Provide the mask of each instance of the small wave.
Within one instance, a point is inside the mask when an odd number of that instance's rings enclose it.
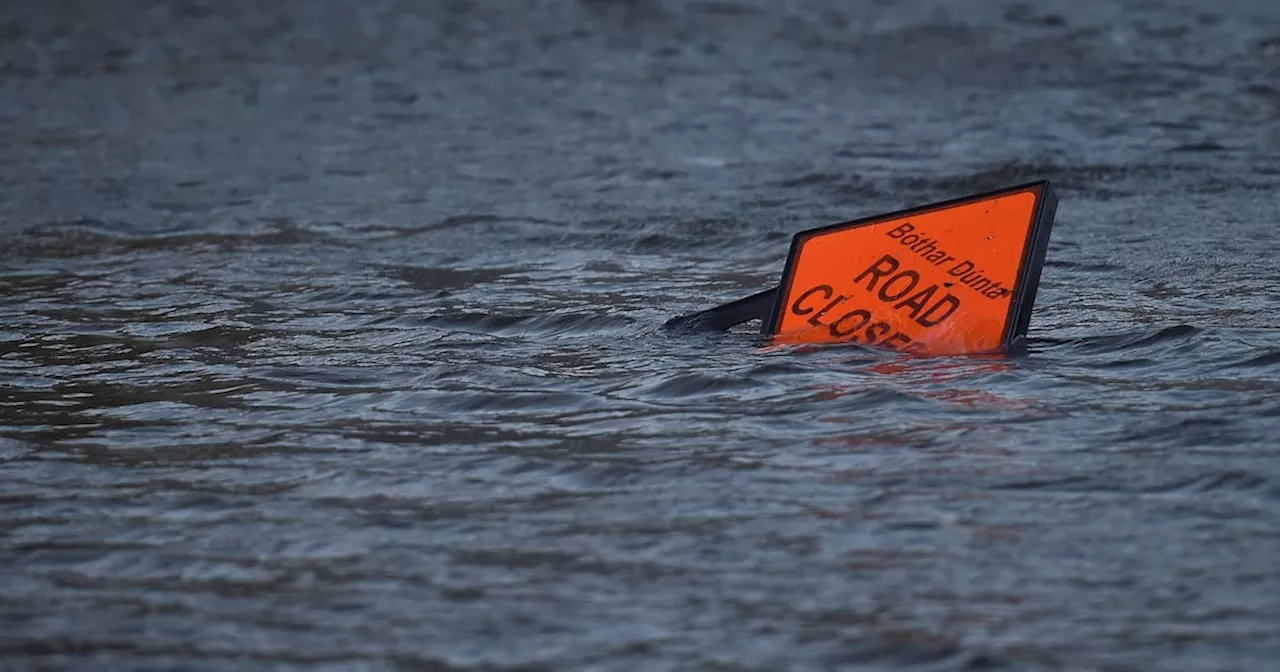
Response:
[[[702,0],[697,2],[690,3],[687,8],[691,14],[704,14],[716,17],[731,17],[763,15],[767,12],[761,8],[738,2],[728,2],[721,0]]]
[[[842,190],[852,189],[864,193],[869,196],[880,195],[880,191],[870,182],[860,176],[834,172],[819,172],[807,173],[796,177],[788,178],[775,182],[775,186],[786,188],[809,187],[833,187]]]
[[[98,255],[133,250],[156,251],[211,247],[227,250],[253,246],[283,246],[322,243],[337,244],[338,240],[317,226],[310,226],[287,220],[269,220],[257,223],[241,222],[240,230],[186,230],[148,231],[124,222],[107,222],[95,219],[81,219],[34,226],[19,232],[6,242],[8,251],[16,256],[35,258],[67,258]]]
[[[1174,422],[1166,419],[1156,420],[1143,426],[1133,428],[1122,434],[1118,439],[1118,443],[1142,443],[1154,445],[1168,445],[1197,447],[1237,445],[1242,439],[1241,428],[1235,421],[1223,418],[1209,417],[1193,417]]]
[[[485,268],[463,269],[412,266],[390,266],[383,271],[386,276],[405,282],[417,290],[428,291],[453,291],[466,289],[476,285],[492,282],[515,270],[503,268]]]
[[[1057,344],[1070,346],[1079,351],[1093,353],[1107,353],[1124,351],[1165,344],[1190,342],[1203,333],[1202,329],[1187,325],[1175,325],[1161,328],[1155,331],[1144,330],[1056,341]],[[1051,339],[1040,338],[1040,342],[1054,343]]]
[[[466,228],[481,225],[496,224],[505,220],[501,217],[490,214],[462,214],[447,217],[432,226],[424,227],[424,230],[432,230]]]
[[[1086,487],[1080,487],[1094,483],[1094,479],[1086,476],[1076,475],[1071,475],[1058,478],[1030,479],[1001,483],[990,487],[995,490],[1026,490],[1030,491],[1043,490],[1047,491],[1064,490],[1073,491],[1090,489]]]
[[[459,331],[502,336],[555,336],[573,334],[589,335],[605,331],[634,328],[635,322],[632,318],[595,312],[582,312],[524,315],[506,315],[483,312],[468,312],[440,316],[426,320],[426,326],[447,331]]]
[[[1050,259],[1045,262],[1045,267],[1054,268],[1068,269],[1085,273],[1101,273],[1110,272],[1121,270],[1122,266],[1101,262],[1087,262],[1075,261],[1068,259]]]
[[[1045,11],[1038,11],[1027,4],[1015,3],[1006,8],[1002,15],[1005,21],[1019,25],[1046,28],[1055,28],[1067,26],[1067,21],[1062,15]]]
[[[1263,493],[1270,497],[1280,492],[1267,477],[1254,472],[1241,470],[1226,470],[1180,478],[1151,481],[1147,480],[1133,481],[1118,480],[1114,475],[1103,473],[1092,475],[1070,475],[1057,478],[1019,480],[993,485],[990,489],[999,490],[1092,493],[1170,494],[1190,494],[1201,495],[1218,492],[1239,493]]]
[[[208,347],[224,349],[232,349],[245,346],[266,336],[266,332],[243,325],[214,325],[203,326],[186,331],[169,334],[168,338],[173,344],[185,347]]]
[[[630,217],[593,221],[585,224],[584,232],[566,235],[558,240],[559,245],[572,244],[582,246],[602,247],[634,253],[678,252],[683,254],[693,250],[734,250],[734,256],[739,256],[744,248],[763,243],[773,244],[790,235],[750,219],[730,216],[707,216],[692,218],[668,218],[637,220]]]
[[[1240,470],[1228,470],[1198,476],[1146,488],[1147,492],[1170,492],[1204,494],[1221,491],[1240,492],[1275,491],[1270,482],[1265,476],[1252,472]]]
[[[751,218],[723,215],[688,217],[681,213],[661,211],[638,215],[631,213],[576,222],[572,227],[563,223],[529,218],[511,219],[486,216],[463,216],[449,218],[439,224],[395,229],[394,237],[429,236],[438,249],[472,250],[482,245],[487,252],[498,248],[514,250],[539,249],[570,250],[600,249],[618,252],[648,254],[665,252],[683,254],[693,251],[732,250],[733,256],[740,257],[744,249],[767,246],[774,255],[778,254],[777,243],[791,235],[792,231],[779,231],[776,225]]]
[[[695,371],[655,376],[639,385],[639,390],[644,397],[667,399],[678,399],[692,397],[728,397],[738,400],[760,396],[757,392],[762,387],[772,388],[772,384],[754,380],[746,376],[720,375]]]
[[[1172,153],[1203,153],[1227,151],[1227,148],[1217,142],[1205,141],[1206,142],[1190,143],[1178,145],[1168,150]]]
[[[1280,350],[1272,350],[1272,351],[1227,365],[1230,368],[1259,368],[1280,365]]]
[[[472,389],[464,391],[453,391],[441,394],[431,402],[432,408],[471,414],[478,413],[505,414],[526,414],[538,412],[552,412],[556,414],[574,413],[603,408],[601,399],[595,394],[546,390]]]
[[[953,194],[978,193],[1006,187],[1011,184],[1041,180],[1050,180],[1058,192],[1069,191],[1100,198],[1127,194],[1120,185],[1136,179],[1147,180],[1200,169],[1195,167],[1175,164],[1144,164],[1140,163],[1067,165],[1052,163],[1013,161],[962,174],[933,177],[903,177],[895,179],[887,189],[890,193],[913,192],[928,194]]]

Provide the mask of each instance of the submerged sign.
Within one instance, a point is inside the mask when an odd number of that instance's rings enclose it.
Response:
[[[1056,208],[1056,199],[1048,182],[1040,182],[800,232],[794,237],[779,287],[704,312],[671,320],[667,326],[722,329],[753,319],[761,319],[763,331],[780,343],[853,343],[929,355],[940,355],[1007,351],[1026,332]]]

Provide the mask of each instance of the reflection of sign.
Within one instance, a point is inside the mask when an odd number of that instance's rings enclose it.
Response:
[[[1057,200],[1044,182],[797,233],[765,329],[780,343],[847,342],[933,355],[1000,351],[1026,332]]]

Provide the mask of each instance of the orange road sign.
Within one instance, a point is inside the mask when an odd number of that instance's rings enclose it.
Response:
[[[1037,182],[997,191],[804,231],[794,236],[779,288],[667,323],[721,329],[754,318],[762,319],[762,330],[777,343],[852,343],[928,355],[946,355],[1008,351],[1026,333],[1058,200],[1047,182]]]

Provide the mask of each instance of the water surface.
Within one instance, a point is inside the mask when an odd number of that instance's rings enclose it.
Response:
[[[13,2],[0,6],[0,566],[0,653],[6,669],[554,669],[1267,670],[1280,655],[1280,280],[1274,190],[1280,175],[1280,6],[1272,2],[842,2],[551,0],[540,2]],[[910,360],[848,347],[766,352],[749,332],[677,338],[659,329],[664,320],[775,284],[794,231],[1034,179],[1051,179],[1062,199],[1024,358]]]

